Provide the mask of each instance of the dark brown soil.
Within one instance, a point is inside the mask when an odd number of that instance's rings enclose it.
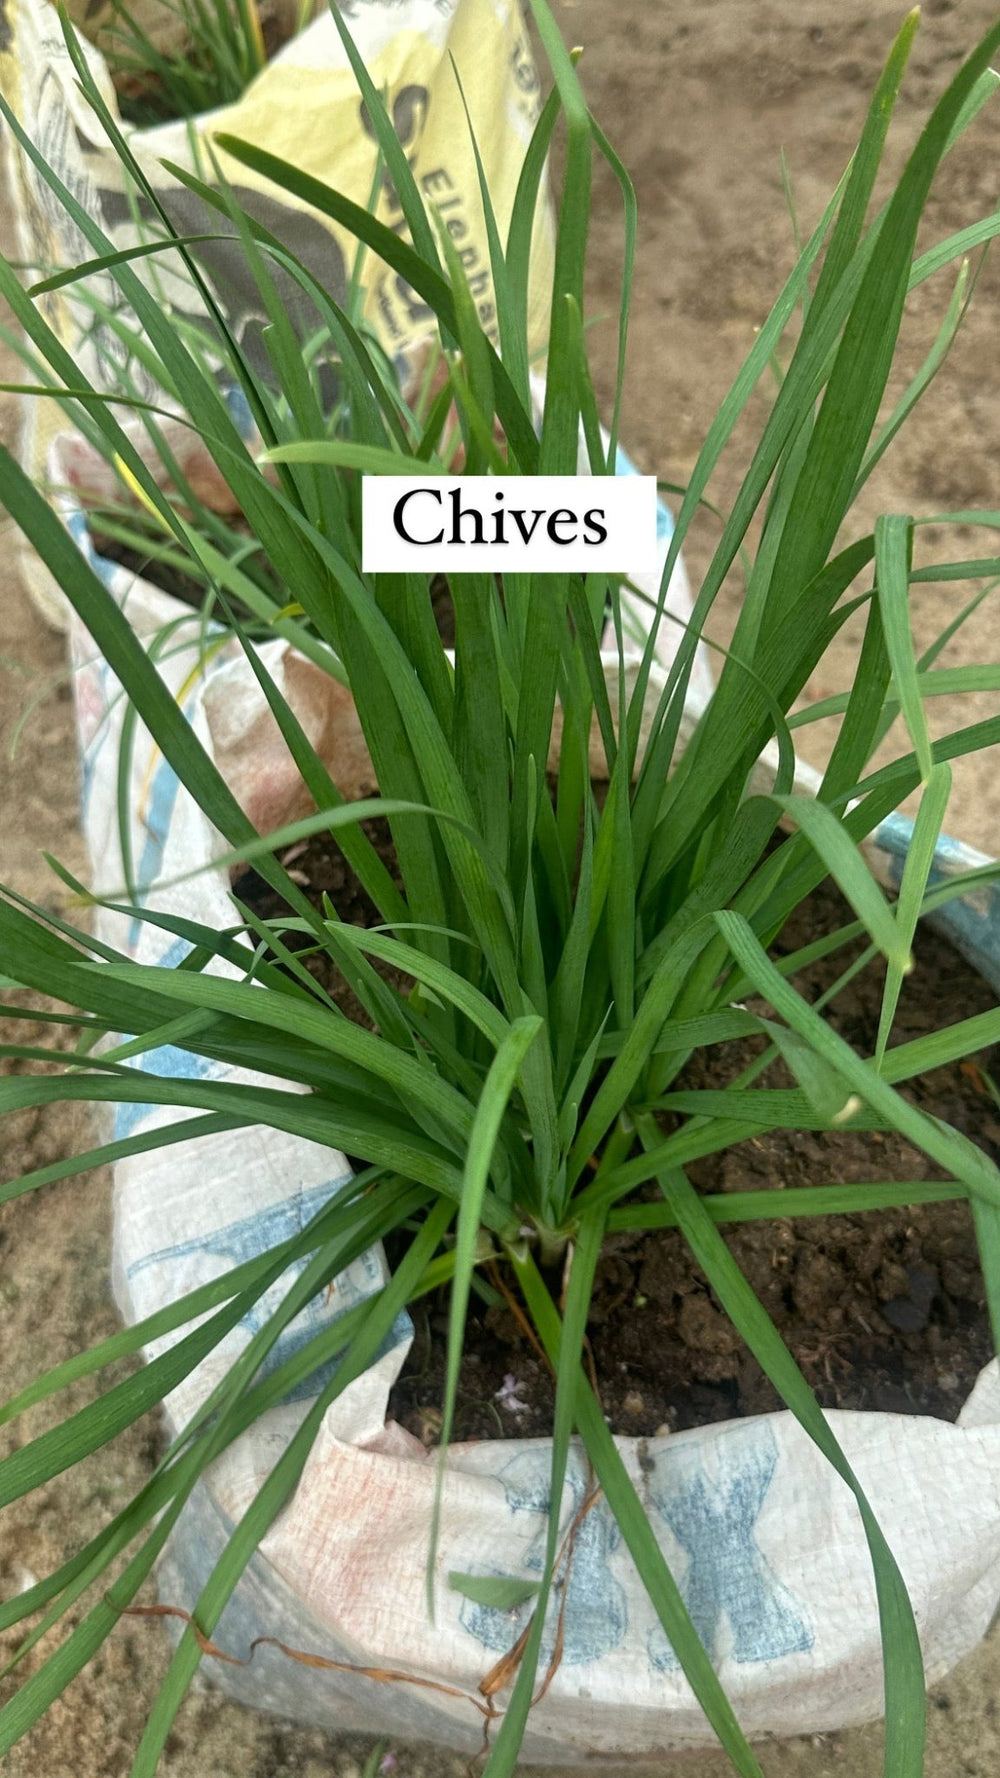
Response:
[[[842,1216],[770,1220],[724,1229],[724,1238],[824,1406],[955,1416],[993,1348],[971,1215],[964,1203],[946,1202]],[[781,1401],[716,1301],[676,1231],[609,1234],[597,1276],[587,1336],[604,1407],[615,1430],[639,1436],[777,1408]],[[931,1180],[944,1177],[934,1164],[894,1132],[791,1132],[758,1136],[688,1168],[696,1189],[712,1193],[881,1180]],[[491,1289],[492,1306],[473,1299],[462,1366],[456,1437],[542,1436],[551,1428],[552,1377],[511,1308]],[[916,966],[902,997],[892,1041],[902,1042],[995,1005],[984,980],[932,931],[922,930],[916,943]],[[390,1402],[390,1413],[428,1443],[438,1434],[443,1389],[447,1303],[444,1298],[416,1309],[414,1346]],[[990,1152],[1000,1153],[1000,1120],[976,1066],[966,1061],[919,1076],[904,1090],[922,1108],[954,1125]],[[323,837],[290,850],[283,859],[312,899],[329,893],[343,920],[366,926],[377,918],[373,906],[331,841]],[[879,973],[870,968],[838,995],[829,1017],[840,1034],[865,1054],[874,1046],[881,992]],[[760,1039],[700,1051],[676,1083],[689,1088],[725,1085],[759,1053]],[[827,884],[796,913],[774,950],[788,952],[851,917],[835,889]],[[852,955],[848,951],[803,970],[796,984],[813,999],[829,985]],[[265,917],[280,917],[282,903],[253,872],[246,872],[235,891]],[[307,962],[352,1017],[361,1009],[324,957]],[[395,861],[384,823],[367,823],[366,831],[391,869]],[[760,1084],[789,1084],[775,1066]]]
[[[115,75],[114,79],[121,116],[125,121],[144,129],[179,116],[160,77],[152,71],[146,74],[121,73]],[[261,24],[266,59],[270,60],[291,36],[291,31],[274,18],[264,18]]]
[[[971,1214],[964,1203],[949,1202],[852,1215],[749,1223],[723,1230],[724,1238],[824,1406],[955,1417],[993,1347]],[[590,1338],[605,1406],[618,1430],[636,1433],[762,1412],[781,1406],[778,1396],[746,1349],[673,1231],[609,1237],[598,1275]],[[734,1192],[876,1180],[932,1180],[944,1176],[934,1164],[894,1132],[785,1132],[759,1136],[688,1168],[690,1180],[703,1192]],[[934,932],[923,930],[916,945],[916,968],[900,1007],[893,1041],[908,1040],[995,1004],[989,987]],[[996,1155],[1000,1125],[976,1067],[967,1062],[933,1070],[909,1083],[907,1096]],[[871,969],[851,983],[831,1008],[832,1025],[860,1051],[870,1052],[876,1036],[881,989],[879,973]],[[723,1086],[752,1059],[759,1046],[740,1042],[698,1054],[684,1073],[684,1086]],[[799,910],[776,949],[791,950],[847,916],[838,894],[827,884]],[[842,957],[803,971],[796,984],[814,998],[844,966]],[[761,1084],[783,1084],[777,1068]]]
[[[432,578],[430,589],[433,612],[443,647],[447,649],[455,647],[455,611],[447,579],[441,575]]]
[[[144,552],[96,530],[91,533],[93,548],[98,555],[132,572],[139,577],[195,609],[202,609],[208,597],[204,584],[168,563],[151,558]]]
[[[293,880],[302,887],[313,905],[321,908],[323,896],[328,896],[342,922],[362,927],[379,924],[381,916],[353,870],[329,835],[320,835],[292,846],[278,856]],[[367,1013],[326,952],[312,952],[307,938],[300,934],[287,934],[284,939],[289,948],[307,953],[303,959],[306,968],[349,1017],[370,1028]],[[233,881],[233,894],[263,919],[278,919],[289,910],[287,904],[253,868],[247,868]],[[396,856],[385,820],[368,820],[360,826],[399,885]],[[409,978],[378,960],[371,960],[382,978],[404,990]]]
[[[98,555],[129,570],[159,589],[197,610],[203,609],[210,597],[204,583],[169,564],[149,557],[146,553],[109,536],[96,529],[90,534],[93,546]],[[431,580],[430,591],[433,613],[443,647],[455,648],[455,611],[447,580],[444,576],[436,576]],[[237,603],[237,613],[243,616],[243,608]]]

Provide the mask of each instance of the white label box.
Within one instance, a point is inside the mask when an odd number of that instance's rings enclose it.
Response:
[[[631,576],[655,571],[658,565],[656,479],[648,476],[441,476],[432,472],[417,476],[364,475],[362,487],[362,565],[365,572],[495,573],[505,570],[524,573],[597,572]]]

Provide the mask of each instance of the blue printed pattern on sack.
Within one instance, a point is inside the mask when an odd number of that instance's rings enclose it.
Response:
[[[669,542],[673,535],[674,526],[672,513],[663,501],[658,498],[656,509],[656,530],[657,538],[660,543]],[[639,470],[622,446],[618,445],[616,451],[615,474],[619,476],[640,474]]]
[[[541,1656],[543,1664],[551,1658],[560,1617],[563,1637],[561,1665],[570,1666],[597,1661],[617,1647],[624,1638],[628,1622],[626,1592],[609,1570],[608,1557],[620,1541],[620,1533],[607,1506],[600,1498],[581,1519],[576,1529],[563,1598],[563,1582],[556,1578]],[[547,1450],[527,1450],[504,1466],[499,1475],[512,1513],[529,1512],[544,1520],[523,1562],[529,1574],[542,1573],[550,1499],[551,1456]],[[504,1654],[516,1643],[533,1611],[531,1599],[511,1612],[466,1601],[459,1616],[464,1628],[487,1648]],[[572,1454],[566,1480],[572,1500],[572,1517],[578,1512],[587,1492],[587,1470],[579,1453]]]
[[[754,1530],[775,1472],[778,1450],[772,1429],[765,1423],[724,1434],[712,1443],[717,1460],[710,1476],[699,1444],[690,1442],[672,1450],[669,1442],[648,1476],[649,1497],[690,1559],[680,1590],[702,1645],[710,1655],[717,1653],[717,1640],[724,1621],[730,1628],[733,1659],[740,1664],[770,1661],[811,1649],[814,1637],[803,1611],[774,1573],[755,1540]],[[649,1655],[660,1671],[678,1668],[679,1661],[659,1624],[649,1635]]]
[[[805,1611],[774,1573],[753,1533],[775,1473],[778,1451],[772,1428],[765,1422],[715,1438],[710,1473],[702,1443],[666,1444],[644,1475],[650,1509],[661,1515],[690,1561],[679,1588],[699,1639],[709,1654],[718,1657],[720,1630],[728,1624],[733,1658],[739,1664],[769,1662],[810,1650],[815,1639]],[[564,1597],[556,1580],[541,1657],[544,1664],[551,1656],[560,1615],[563,1634],[562,1664],[569,1666],[597,1661],[621,1646],[629,1624],[626,1594],[610,1570],[609,1561],[621,1538],[607,1505],[600,1498],[578,1523]],[[512,1513],[529,1512],[547,1520],[550,1500],[550,1453],[540,1448],[518,1455],[499,1472]],[[465,1601],[459,1614],[463,1627],[488,1649],[504,1654],[514,1646],[529,1620],[534,1606],[530,1600],[509,1611]],[[648,1636],[648,1654],[653,1667],[663,1673],[681,1665],[659,1624]],[[586,1468],[580,1453],[574,1454],[566,1477],[575,1515],[586,1494]],[[523,1561],[530,1575],[542,1572],[547,1524],[542,1524]],[[497,1568],[476,1573],[503,1575]]]
[[[1000,992],[1000,890],[995,883],[980,881],[969,888],[963,896],[952,899],[930,916],[933,923],[946,932],[952,943],[974,966],[996,991]],[[887,856],[889,872],[894,883],[899,885],[913,833],[913,821],[896,812],[882,822],[873,835],[873,844]],[[928,887],[932,888],[980,865],[983,859],[959,841],[941,834],[935,847],[933,865],[928,878]]]
[[[98,575],[107,587],[111,587],[118,571],[116,563],[99,555],[94,549],[87,514],[81,509],[76,509],[70,513],[67,519],[67,527],[74,541],[85,556],[89,565]]]
[[[164,1045],[141,1054],[131,1059],[131,1065],[151,1073],[172,1078],[204,1079],[211,1074],[214,1065],[206,1059],[172,1045]],[[116,1141],[132,1135],[140,1123],[158,1108],[152,1103],[122,1102],[115,1107],[114,1134]],[[182,938],[176,938],[158,961],[157,967],[170,969],[175,968],[192,949],[191,943]]]
[[[164,852],[180,786],[177,774],[165,759],[161,759],[153,774],[143,821],[146,832],[136,874],[136,901],[142,905],[161,868]],[[141,921],[133,920],[130,932],[130,943],[135,943],[141,927]]]
[[[351,1173],[306,1189],[206,1234],[154,1250],[128,1265],[127,1277],[131,1281],[152,1265],[169,1269],[193,1255],[224,1263],[224,1270],[260,1256],[303,1230]],[[313,1337],[378,1288],[383,1275],[374,1252],[362,1255],[351,1269],[339,1275],[332,1296],[324,1288],[282,1332],[259,1371],[262,1377],[270,1374],[302,1350]],[[292,1284],[311,1261],[310,1253],[294,1261],[274,1284],[253,1304],[239,1324],[251,1339],[280,1305]],[[318,1395],[335,1370],[337,1361],[331,1361],[314,1372],[283,1399],[292,1402]],[[413,1327],[405,1312],[398,1316],[378,1356],[409,1338]],[[219,1275],[223,1264],[213,1263],[204,1270],[204,1281]]]
[[[134,1060],[137,1066],[140,1062],[149,1073],[172,1078],[204,1079],[211,1073],[212,1065],[208,1060],[172,1045],[165,1045],[144,1053]],[[117,1105],[115,1110],[114,1135],[116,1140],[124,1139],[134,1133],[138,1125],[158,1108],[151,1103],[124,1102]]]

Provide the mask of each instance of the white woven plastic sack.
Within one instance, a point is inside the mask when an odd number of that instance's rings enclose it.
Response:
[[[201,116],[123,133],[180,235],[211,235],[193,251],[248,360],[267,374],[259,336],[267,317],[236,230],[162,167],[165,160],[212,180],[210,148],[243,210],[270,230],[338,301],[346,297],[357,247],[345,229],[214,147],[214,135],[228,132],[293,163],[366,208],[370,204],[379,163],[378,143],[333,19],[325,5],[313,23],[286,44],[235,103]],[[385,100],[419,188],[441,217],[460,257],[484,329],[496,337],[496,305],[470,118],[502,235],[506,233],[524,153],[539,111],[539,82],[517,0],[346,0],[341,8],[366,67]],[[45,0],[0,0],[0,90],[43,159],[118,249],[159,234],[149,199],[133,190],[78,82],[55,8]],[[19,258],[46,271],[84,264],[97,253],[28,155],[10,138],[11,195]],[[138,395],[164,400],[117,331],[69,288],[45,298],[46,314],[83,372],[99,389],[120,390],[130,378]],[[369,254],[365,266],[365,318],[390,357],[406,367],[435,325],[429,309],[400,275]],[[551,211],[544,179],[533,232],[527,318],[530,350],[545,346],[555,248]],[[205,319],[205,303],[174,253],[136,260],[132,268],[186,326]],[[65,421],[53,401],[27,403],[20,459],[31,477],[42,481],[52,440]],[[292,324],[304,339],[316,330],[316,311],[291,276],[273,263],[270,272]],[[40,561],[26,551],[23,571],[30,594],[50,622],[65,621],[65,604]],[[219,478],[210,458],[178,427],[181,468],[209,505]],[[406,226],[392,180],[384,172],[373,205],[378,220],[398,233]],[[108,70],[96,47],[81,42],[92,73],[113,115],[118,108]],[[112,314],[125,302],[110,273],[88,282]]]
[[[331,1406],[297,1489],[256,1555],[214,1636],[221,1649],[242,1658],[262,1635],[333,1664],[306,1668],[267,1643],[246,1669],[207,1661],[209,1676],[244,1701],[313,1724],[430,1739],[472,1753],[482,1741],[480,1682],[520,1636],[525,1614],[475,1606],[448,1587],[448,1571],[533,1578],[540,1564],[546,1524],[549,1451],[544,1441],[459,1444],[448,1452],[434,1626],[427,1619],[424,1576],[437,1457],[384,1417],[388,1393],[406,1354],[410,1326],[401,1316],[378,1363]],[[789,1414],[776,1414],[650,1440],[617,1440],[696,1625],[749,1735],[833,1729],[877,1716],[882,1700],[877,1608],[869,1558],[855,1500]],[[955,1426],[926,1418],[835,1411],[828,1417],[884,1528],[914,1602],[930,1679],[942,1674],[983,1635],[1000,1597],[1000,1380],[991,1363]],[[349,1174],[342,1156],[295,1137],[257,1129],[134,1157],[116,1169],[115,1280],[122,1313],[135,1321],[302,1228]],[[652,1756],[712,1739],[606,1506],[600,1502],[582,1519],[562,1600],[563,1649],[557,1673],[529,1719],[524,1758],[550,1764]],[[256,820],[278,821],[296,810],[296,790],[255,682],[232,646],[198,678],[198,620],[192,615],[160,668],[173,690],[186,686],[186,713]],[[149,906],[216,925],[232,924],[224,871],[171,881],[225,850],[141,729],[132,756],[133,853]],[[162,1602],[190,1611],[227,1538],[324,1381],[316,1376],[298,1398],[267,1414],[217,1462],[184,1516],[159,1573]],[[123,705],[112,677],[78,627],[72,630],[84,780],[84,817],[98,891],[121,888],[115,773]],[[276,642],[262,654],[345,791],[363,790],[369,768],[347,705],[324,698],[309,667]],[[286,1330],[272,1359],[276,1363],[383,1279],[382,1259],[369,1254]],[[169,1399],[170,1420],[181,1427],[260,1323],[255,1311]],[[107,564],[100,569],[144,638],[183,613],[173,600]],[[104,914],[101,931],[149,962],[177,961],[185,949],[156,928]],[[222,1070],[168,1047],[140,1060],[158,1074],[216,1077]],[[576,1450],[558,1515],[567,1529],[587,1488],[585,1461]],[[130,1105],[119,1110],[119,1133],[150,1130],[177,1112]],[[670,587],[670,609],[684,621],[691,607],[682,573]],[[666,624],[654,686],[668,667],[677,627]],[[707,667],[699,661],[695,696],[707,694]],[[638,648],[645,606],[630,611]]]

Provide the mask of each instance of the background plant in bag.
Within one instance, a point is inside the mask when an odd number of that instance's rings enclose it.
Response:
[[[227,151],[341,217],[437,309],[452,379],[415,448],[360,342],[349,341],[355,437],[331,440],[267,269],[276,248],[223,196],[269,314],[268,351],[288,408],[268,403],[266,382],[220,333],[279,477],[276,486],[246,452],[227,403],[125,260],[111,267],[264,549],[352,690],[382,796],[350,808],[275,672],[249,643],[211,678],[188,726],[191,674],[176,631],[161,679],[120,610],[12,458],[4,461],[4,497],[73,603],[96,728],[119,680],[151,739],[119,737],[122,817],[100,855],[102,901],[124,880],[95,945],[11,899],[3,922],[20,983],[59,995],[114,1044],[59,1078],[10,1082],[8,1109],[62,1095],[135,1108],[101,1152],[127,1166],[152,1151],[162,1196],[178,1133],[238,1158],[241,1130],[254,1126],[263,1175],[277,1184],[296,1141],[297,1227],[276,1215],[266,1251],[241,1249],[231,1223],[213,1250],[238,1271],[202,1277],[192,1294],[152,1310],[113,1351],[150,1347],[152,1364],[54,1439],[42,1435],[0,1470],[19,1494],[165,1396],[186,1435],[142,1495],[62,1573],[5,1609],[7,1623],[61,1605],[141,1531],[127,1574],[28,1683],[7,1723],[13,1740],[115,1621],[168,1536],[210,1461],[216,1486],[241,1433],[260,1467],[252,1490],[229,1469],[243,1516],[202,1590],[134,1766],[151,1772],[184,1688],[262,1538],[273,1569],[305,1577],[322,1541],[293,1556],[278,1514],[298,1482],[291,1517],[331,1524],[308,1494],[318,1472],[417,1459],[378,1427],[403,1305],[450,1280],[451,1328],[442,1444],[448,1446],[463,1320],[477,1265],[497,1254],[557,1370],[554,1440],[540,1453],[458,1452],[419,1488],[420,1541],[477,1553],[456,1512],[464,1488],[497,1500],[497,1461],[512,1512],[538,1515],[520,1531],[525,1645],[509,1671],[487,1771],[511,1771],[521,1739],[547,1757],[621,1733],[582,1704],[557,1635],[568,1532],[594,1484],[608,1632],[627,1576],[645,1665],[630,1712],[647,1746],[698,1734],[702,1710],[741,1773],[760,1770],[732,1710],[759,1731],[768,1677],[700,1642],[639,1490],[655,1493],[640,1452],[612,1440],[581,1359],[590,1283],[607,1226],[628,1227],[633,1188],[655,1178],[660,1222],[679,1226],[732,1319],[793,1411],[749,1453],[761,1505],[777,1465],[793,1456],[814,1490],[835,1470],[855,1500],[874,1567],[885,1658],[888,1772],[921,1770],[921,1654],[902,1576],[847,1452],[864,1452],[870,1428],[828,1423],[732,1260],[683,1166],[761,1126],[771,1103],[747,1081],[666,1131],[657,1123],[685,1054],[751,1027],[769,1039],[798,1082],[782,1109],[815,1129],[898,1127],[973,1201],[991,1303],[998,1176],[988,1159],[894,1090],[912,1072],[1000,1035],[995,1015],[914,1046],[892,1045],[893,1013],[919,912],[993,880],[993,867],[929,888],[947,798],[949,754],[995,741],[996,722],[932,746],[907,612],[916,528],[903,514],[842,549],[836,534],[865,466],[906,289],[963,247],[951,241],[911,268],[917,221],[935,161],[992,90],[989,37],[943,99],[887,209],[864,226],[886,120],[914,27],[897,41],[853,167],[765,327],[688,487],[653,605],[618,585],[508,576],[502,601],[489,577],[455,577],[455,674],[432,627],[426,586],[362,576],[348,514],[359,475],[417,460],[433,473],[440,425],[457,403],[468,467],[575,470],[581,430],[592,471],[614,472],[618,412],[602,436],[583,358],[583,273],[590,160],[596,146],[631,191],[592,121],[550,17],[538,8],[559,95],[542,113],[506,238],[490,229],[501,351],[496,354],[446,234],[439,243],[375,91],[365,93],[408,217],[412,247],[262,150],[227,139]],[[797,993],[766,949],[804,893],[830,871],[889,968],[876,1056],[863,1061]],[[656,655],[671,568],[716,456],[799,304],[806,312],[755,457],[671,666]],[[218,770],[209,706],[228,676],[244,689],[254,679],[321,814],[261,839]],[[867,613],[866,651],[817,800],[796,794],[787,710],[854,601]],[[535,433],[528,375],[526,273],[541,157],[561,102],[568,139],[544,413]],[[319,825],[334,831],[384,916],[384,931],[347,928],[309,906],[272,854]],[[677,750],[702,622],[762,500],[767,511],[736,638],[682,757]],[[473,1737],[476,1673],[468,1605],[495,1611],[478,1576],[442,1558],[437,1597],[466,1697],[426,1703],[440,1735]],[[781,1640],[765,1661],[797,1660],[794,1690],[822,1713],[821,1610],[778,1577]],[[895,907],[882,899],[856,847],[915,788],[923,795]],[[375,1031],[354,1028],[327,1005],[280,935],[300,930],[330,954],[368,1009]],[[83,396],[177,546],[202,550],[105,403]],[[939,1465],[990,1463],[989,1420],[975,1434],[918,1428],[922,1460],[903,1480],[918,1490]],[[663,1453],[667,1525],[677,1474],[739,1476],[746,1452],[735,1436]],[[250,861],[283,893],[292,916],[262,925],[226,899],[226,865]],[[406,901],[378,869],[356,824],[373,811],[393,823]],[[138,855],[133,827],[155,792],[149,766],[172,801],[163,859]],[[387,1284],[365,1259],[375,1238],[406,1226],[413,1244]],[[3,287],[57,375],[66,361],[8,275]],[[866,776],[871,748],[897,711],[906,730],[896,764]],[[593,1683],[621,1701],[613,1658],[637,1669],[637,1645],[611,1641]],[[404,1641],[419,1621],[420,1574],[408,1574],[407,1606],[388,1633]],[[368,967],[375,956],[403,967],[419,988],[397,996]],[[564,715],[555,802],[543,782],[557,702]],[[844,1551],[864,1548],[846,1491],[836,1493]],[[599,808],[589,785],[595,720],[609,788]],[[286,255],[302,290],[343,329],[327,292]],[[879,1675],[852,1672],[855,1711],[877,1704]],[[956,1648],[951,1600],[942,1641],[921,1612],[934,1661]],[[609,686],[600,652],[609,601],[618,660]],[[120,1254],[134,1307],[148,1256]],[[372,1162],[356,1181],[335,1174],[341,1148]],[[75,210],[94,256],[108,255],[99,226]],[[808,1189],[782,1195],[782,1214],[812,1209]],[[573,1257],[554,1291],[543,1266],[554,1255]],[[173,858],[201,849],[195,875],[170,873]],[[81,1160],[15,1183],[15,1191],[70,1172]],[[60,1386],[60,1373],[24,1393],[18,1408]],[[740,1004],[753,990],[772,1008],[766,1021]],[[989,1561],[972,1589],[983,1626]],[[769,744],[770,777],[746,782]],[[317,1310],[332,1279],[347,1300]],[[768,854],[782,815],[795,830]],[[540,1487],[565,1506],[547,1520]],[[358,1635],[359,1598],[340,1634]],[[548,1688],[532,1710],[539,1662]],[[182,1545],[166,1575],[183,1580]],[[908,1582],[925,1579],[907,1548]],[[161,1343],[210,1309],[178,1343]]]
[[[141,124],[179,117],[192,117],[240,98],[251,80],[265,67],[270,55],[306,24],[316,9],[310,0],[273,0],[261,6],[260,0],[167,0],[146,8],[111,0],[107,7],[98,6],[90,19],[78,20],[105,56],[114,78],[117,92],[130,121]]]
[[[212,155],[200,118],[181,117],[147,129],[125,128],[135,168],[111,149],[83,97],[54,6],[9,0],[0,57],[0,84],[26,132],[116,248],[125,251],[170,229],[201,238],[193,248],[201,283],[175,254],[137,257],[134,271],[204,352],[214,345],[213,309],[217,304],[260,376],[271,362],[258,337],[268,313],[239,243],[238,229],[184,180],[191,173],[230,182],[239,206],[267,228],[350,314],[361,291],[360,324],[391,379],[412,380],[414,356],[435,330],[433,310],[391,266],[372,261],[362,283],[355,283],[358,241],[345,225],[218,152],[218,137],[227,128],[296,161],[405,236],[406,220],[333,18],[326,8],[275,55],[234,103],[211,111]],[[496,335],[496,302],[485,221],[466,108],[477,132],[496,216],[507,227],[520,164],[539,110],[538,77],[515,0],[447,9],[425,0],[406,10],[365,6],[351,25],[378,90],[389,90],[395,131],[425,198],[442,208],[484,324]],[[178,412],[177,391],[156,381],[143,337],[113,276],[88,278],[84,296],[68,285],[48,296],[45,313],[89,381],[108,394],[132,394]],[[15,155],[12,168],[19,258],[40,272],[81,264],[89,255],[86,239],[30,160]],[[535,355],[544,345],[552,270],[551,210],[544,200],[536,207],[528,295],[529,350]],[[51,446],[64,422],[55,400],[27,405],[19,457],[38,482],[52,481]],[[326,329],[296,280],[277,259],[269,270],[308,356]],[[196,445],[177,466],[210,507],[226,501],[225,479],[208,451]],[[65,616],[65,607],[30,551],[24,563],[29,588],[52,622]],[[108,464],[77,441],[73,469],[83,490],[106,485]],[[109,68],[96,48],[82,40],[79,52],[115,116],[117,101]],[[161,452],[140,423],[131,434],[163,478]],[[233,388],[234,416],[252,443],[255,417]],[[451,57],[468,69],[463,90],[453,77]],[[154,21],[140,10],[133,15],[155,37]]]

